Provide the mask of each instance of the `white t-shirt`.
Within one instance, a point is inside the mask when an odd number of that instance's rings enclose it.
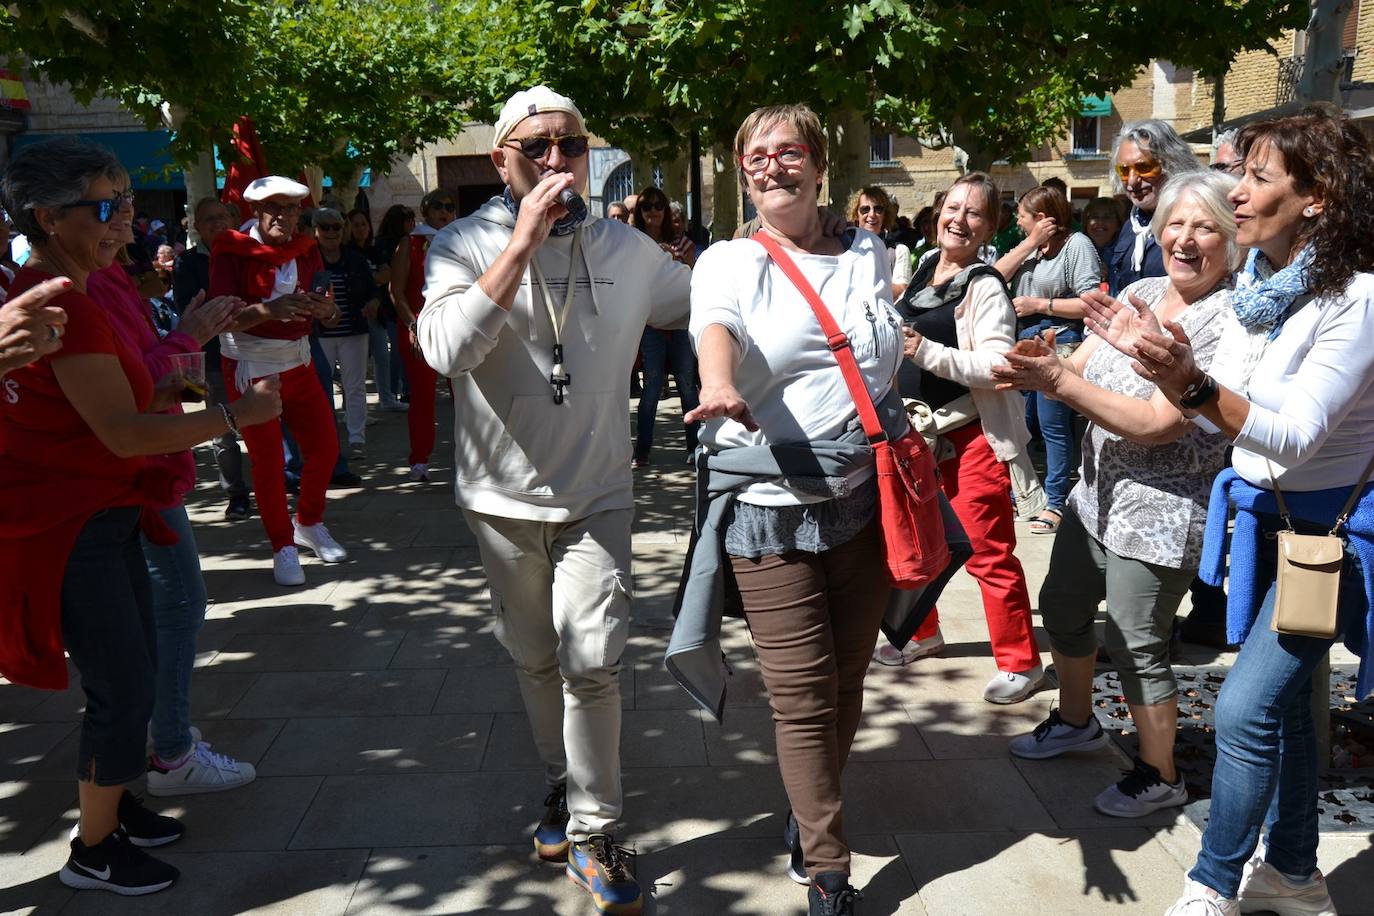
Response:
[[[857,413],[838,364],[808,303],[756,241],[744,239],[713,244],[700,258],[692,274],[691,334],[696,345],[709,324],[723,325],[741,345],[742,359],[735,373],[736,386],[761,429],[753,434],[733,420],[719,419],[704,422],[700,441],[715,449],[766,444],[793,444],[838,438]],[[887,247],[877,236],[863,230],[851,230],[846,252],[835,256],[789,253],[850,340],[853,354],[875,402],[887,394],[894,381],[901,358],[902,337],[900,317],[893,311]],[[773,483],[754,483],[739,495],[743,501],[760,505],[793,505],[823,500]],[[872,474],[870,467],[855,476],[856,485]]]
[[[1233,467],[1246,481],[1269,489],[1272,485],[1266,458],[1272,463],[1284,490],[1304,491],[1353,486],[1374,452],[1374,348],[1369,331],[1374,325],[1374,273],[1357,273],[1342,295],[1311,301],[1288,318],[1277,338],[1268,344],[1249,379],[1248,390],[1241,391],[1252,403],[1245,425],[1234,441]]]

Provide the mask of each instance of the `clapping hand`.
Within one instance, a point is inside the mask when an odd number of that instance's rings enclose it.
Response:
[[[1144,334],[1161,335],[1162,330],[1151,308],[1144,300],[1133,294],[1128,296],[1129,304],[1125,304],[1106,294],[1096,290],[1082,292],[1081,297],[1084,304],[1086,325],[1107,343],[1127,356],[1136,357],[1138,345]]]
[[[923,336],[912,327],[903,325],[903,356],[907,359],[914,359],[917,352],[923,340]]]
[[[1146,332],[1140,338],[1133,368],[1141,377],[1154,382],[1172,403],[1177,403],[1189,386],[1199,380],[1201,373],[1196,364],[1190,340],[1181,326],[1173,321],[1168,321],[1160,333]]]
[[[996,390],[1039,391],[1052,395],[1058,388],[1065,370],[1055,350],[1055,332],[1052,328],[1043,336],[1020,341],[1005,356],[1006,364],[992,367],[992,375],[999,380]]]
[[[188,303],[177,325],[177,329],[196,340],[202,346],[231,326],[245,304],[240,298],[233,296],[221,296],[207,301],[205,292],[201,291]]]

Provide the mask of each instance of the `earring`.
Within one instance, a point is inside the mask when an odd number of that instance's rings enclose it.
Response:
[[[1315,209],[1311,206],[1307,206],[1302,212],[1303,216],[1308,218],[1312,218],[1316,213]]]

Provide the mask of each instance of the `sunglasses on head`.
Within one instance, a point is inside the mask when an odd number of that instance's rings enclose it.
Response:
[[[94,209],[98,222],[102,224],[108,223],[122,207],[127,206],[132,208],[134,201],[134,194],[130,192],[125,192],[110,198],[97,200],[89,199],[81,199],[58,207],[63,210],[85,207],[90,207]]]
[[[1159,177],[1162,173],[1162,165],[1158,160],[1144,159],[1134,164],[1116,164],[1114,168],[1117,175],[1123,182],[1128,180],[1133,171],[1140,179],[1149,180]]]
[[[578,158],[587,154],[589,142],[587,135],[566,135],[555,137],[535,137],[519,139],[513,138],[502,145],[516,145],[527,159],[538,160],[545,158],[548,154],[551,146],[556,145],[564,158]]]

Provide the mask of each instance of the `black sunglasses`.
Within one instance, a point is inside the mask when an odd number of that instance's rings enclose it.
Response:
[[[340,231],[343,229],[343,225],[339,223],[317,223],[316,225],[318,229],[329,231]]]
[[[508,140],[507,144],[516,144],[527,159],[536,160],[544,158],[552,145],[556,144],[561,154],[567,158],[578,158],[587,154],[589,143],[587,135],[568,135],[557,137],[537,137]]]
[[[662,211],[665,209],[665,205],[662,201],[652,200],[654,201],[641,202],[639,205],[641,211]]]
[[[92,207],[95,211],[99,223],[103,224],[108,223],[119,210],[126,205],[132,208],[134,201],[134,193],[126,192],[107,199],[96,200],[90,199],[83,199],[62,205],[58,208],[64,210],[85,207]]]

